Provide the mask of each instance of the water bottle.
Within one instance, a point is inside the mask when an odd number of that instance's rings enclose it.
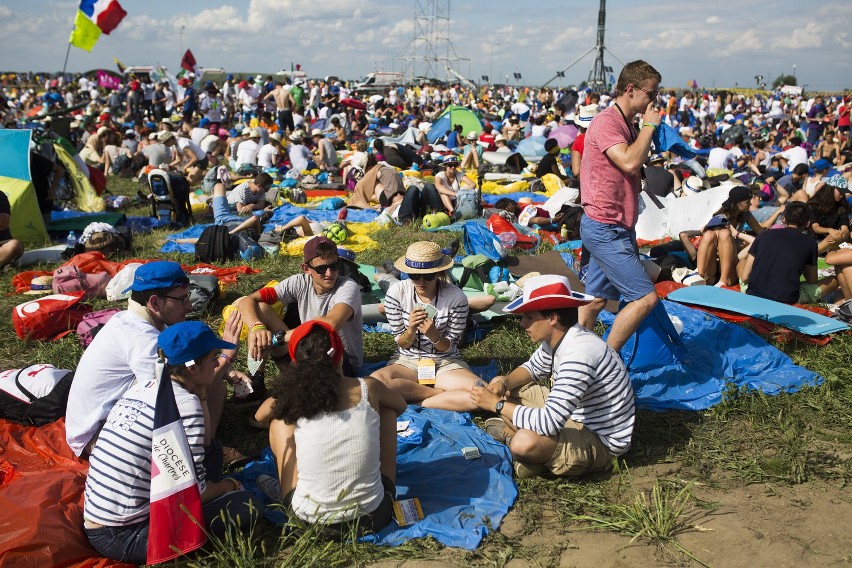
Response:
[[[275,347],[281,346],[284,344],[285,336],[285,331],[281,330],[273,333],[272,338],[272,346]]]
[[[376,332],[392,333],[392,328],[390,323],[384,322],[380,322],[376,324]]]
[[[75,233],[72,229],[69,233],[66,240],[66,246],[71,249],[75,248],[77,243],[77,238]]]

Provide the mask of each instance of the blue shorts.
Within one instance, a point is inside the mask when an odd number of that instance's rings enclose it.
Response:
[[[656,291],[640,260],[635,231],[630,231],[619,225],[602,223],[583,215],[580,226],[581,239],[591,256],[585,278],[586,293],[596,297],[611,300],[622,298],[629,303]]]
[[[214,216],[214,224],[219,225],[228,225],[232,223],[240,224],[247,219],[245,217],[241,217],[233,213],[226,196],[214,196],[212,199],[212,205]]]

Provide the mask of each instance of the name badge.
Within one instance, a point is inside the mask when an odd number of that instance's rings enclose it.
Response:
[[[435,361],[427,356],[418,360],[417,375],[419,384],[426,385],[434,385],[436,382],[436,368]]]

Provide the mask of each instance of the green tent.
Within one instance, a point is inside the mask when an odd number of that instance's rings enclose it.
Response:
[[[427,138],[431,145],[455,125],[459,124],[463,126],[462,135],[466,136],[469,132],[473,131],[479,134],[482,132],[482,122],[477,113],[465,107],[454,105],[449,105],[435,121],[427,134]]]

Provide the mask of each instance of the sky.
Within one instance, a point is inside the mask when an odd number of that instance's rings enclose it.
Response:
[[[164,65],[176,72],[183,49],[190,48],[200,66],[224,67],[227,71],[272,73],[299,63],[310,77],[336,76],[356,80],[371,71],[410,71],[446,78],[444,63],[418,61],[429,45],[415,42],[415,30],[427,29],[432,23],[414,18],[417,11],[442,14],[436,37],[450,37],[452,48],[439,39],[435,45],[440,58],[457,58],[452,67],[477,82],[486,74],[495,82],[515,83],[514,73],[521,73],[521,84],[542,85],[596,45],[599,1],[537,0],[521,4],[516,0],[479,0],[464,2],[442,0],[180,0],[122,0],[128,15],[110,36],[103,35],[91,53],[71,47],[66,70],[74,73],[100,67],[114,69],[113,57],[128,65]],[[679,88],[694,80],[702,87],[755,87],[759,75],[767,85],[780,74],[792,74],[809,90],[841,90],[852,86],[852,1],[716,0],[712,2],[608,0],[606,13],[605,64],[614,68],[616,77],[623,63],[639,58],[648,61],[663,75],[663,86]],[[78,3],[72,0],[4,0],[0,6],[0,71],[61,71]],[[551,84],[559,86],[574,85],[587,78],[594,58],[588,54]]]

